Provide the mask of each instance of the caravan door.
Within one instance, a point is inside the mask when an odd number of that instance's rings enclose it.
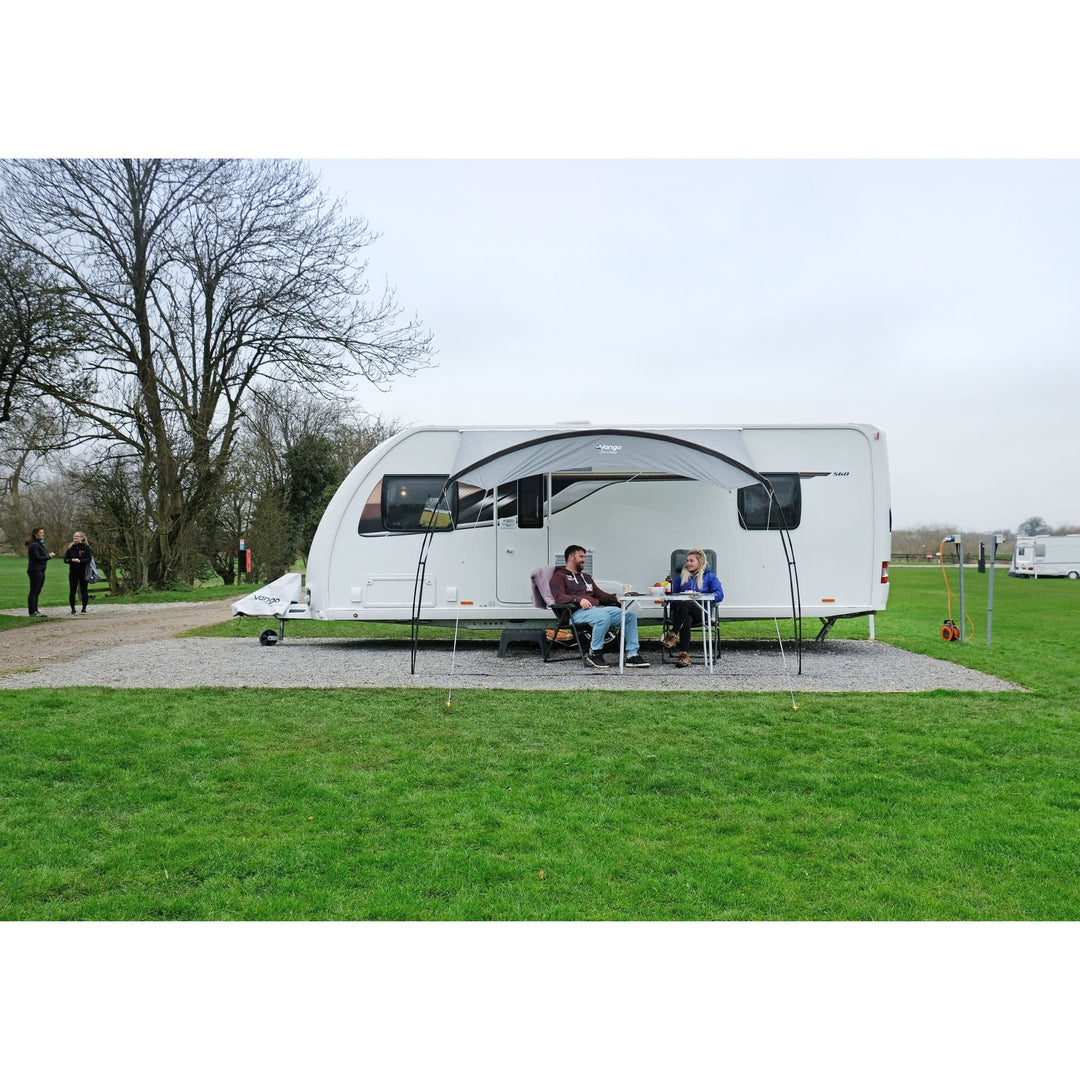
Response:
[[[496,592],[498,603],[533,604],[530,576],[534,569],[549,562],[547,516],[545,512],[547,475],[536,475],[524,478],[498,489],[495,502],[496,570]]]

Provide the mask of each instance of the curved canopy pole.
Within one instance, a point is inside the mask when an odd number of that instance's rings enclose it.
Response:
[[[801,675],[802,653],[802,630],[801,597],[799,586],[797,570],[790,533],[787,526],[783,525],[779,531],[787,562],[793,615],[793,630],[795,637],[798,664],[797,673]]]
[[[774,489],[767,478],[749,466],[722,452],[687,439],[658,432],[611,428],[602,429],[590,428],[550,433],[499,449],[459,469],[447,478],[435,507],[445,506],[447,513],[452,513],[447,495],[452,485],[470,472],[512,453],[549,443],[572,439],[606,437],[640,438],[669,443],[721,461],[749,477],[764,488],[771,502],[777,502]],[[435,532],[437,516],[434,512],[421,545],[414,588],[411,618],[411,673],[415,674],[420,614],[427,557]],[[794,553],[789,530],[785,523],[779,530],[787,564],[793,621],[798,657],[798,673],[801,674],[802,648],[801,604]]]
[[[445,506],[447,514],[451,517],[451,526],[456,525],[452,517],[452,513],[447,494],[453,481],[448,480],[444,485],[431,516],[430,522],[421,543],[414,586],[411,616],[411,659],[410,674],[415,674],[419,635],[419,615],[421,610],[424,579],[426,575],[426,565],[428,552],[432,543],[438,518],[439,508]]]
[[[433,535],[433,529],[430,525],[422,540],[414,585],[411,615],[410,642],[411,648],[411,658],[410,673],[415,675],[419,633],[419,613],[421,604],[423,581],[426,569],[427,551],[430,546]]]

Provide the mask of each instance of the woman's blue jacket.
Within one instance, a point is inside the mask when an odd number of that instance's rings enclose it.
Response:
[[[681,571],[672,576],[671,587],[673,593],[698,591],[702,596],[712,595],[715,602],[722,602],[724,595],[721,583],[711,569],[706,567],[703,576],[703,586],[699,591],[696,585],[696,577],[691,576],[684,587],[681,581]]]

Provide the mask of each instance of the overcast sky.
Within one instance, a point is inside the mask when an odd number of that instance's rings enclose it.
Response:
[[[371,278],[395,285],[400,303],[433,330],[439,367],[362,397],[365,408],[408,423],[713,423],[861,421],[879,425],[889,441],[895,525],[946,524],[974,532],[1013,527],[1035,514],[1053,526],[1080,524],[1077,427],[1080,273],[1075,55],[1071,8],[1054,0],[1031,0],[1022,14],[968,0],[917,0],[900,20],[889,9],[851,3],[677,4],[659,13],[646,5],[556,0],[541,13],[482,0],[449,7],[422,0],[347,8],[315,2],[283,34],[279,20],[251,20],[244,6],[214,5],[215,36],[208,40],[203,20],[160,16],[154,63],[185,71],[196,53],[215,78],[158,82],[153,93],[131,94],[128,66],[102,63],[93,69],[96,99],[125,103],[73,118],[71,100],[85,93],[85,55],[114,47],[113,25],[101,10],[67,21],[26,6],[11,11],[12,40],[33,40],[49,18],[50,78],[42,81],[35,49],[15,50],[10,81],[34,87],[0,132],[9,154],[162,154],[305,157],[382,237],[369,249]],[[243,41],[245,62],[236,64],[230,42]]]
[[[382,235],[368,250],[373,285],[389,280],[406,311],[417,314],[434,333],[438,367],[395,383],[386,395],[365,389],[360,399],[369,410],[409,423],[545,425],[569,420],[606,424],[721,424],[856,421],[878,425],[888,437],[895,527],[944,522],[974,532],[1014,527],[1033,514],[1055,526],[1080,523],[1078,407],[1080,400],[1080,165],[1077,161],[787,160],[364,160],[313,160],[326,188]]]

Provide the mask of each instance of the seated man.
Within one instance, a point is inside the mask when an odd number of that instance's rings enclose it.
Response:
[[[573,622],[588,624],[591,629],[591,646],[586,659],[591,666],[599,668],[607,667],[602,652],[605,636],[609,629],[618,628],[622,617],[618,599],[615,595],[600,589],[590,575],[584,573],[585,549],[578,545],[569,545],[564,552],[566,567],[557,568],[551,578],[551,592],[556,604],[574,604],[576,608],[571,617]],[[626,666],[643,668],[651,665],[639,656],[639,640],[636,614],[631,610],[626,613],[625,627],[626,635]]]

